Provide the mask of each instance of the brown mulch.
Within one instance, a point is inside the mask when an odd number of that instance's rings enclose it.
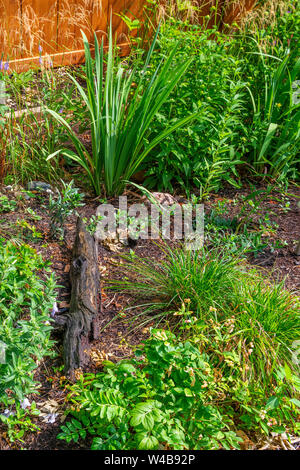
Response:
[[[300,291],[300,257],[295,256],[295,242],[300,239],[300,210],[297,205],[300,197],[300,188],[290,187],[288,197],[274,191],[260,207],[261,215],[270,213],[270,218],[278,224],[277,232],[272,238],[287,242],[285,247],[274,250],[266,249],[256,257],[249,256],[248,261],[264,270],[275,280],[285,279],[285,286],[299,295]],[[57,295],[58,307],[68,308],[70,297],[69,271],[76,226],[76,216],[71,216],[67,222],[64,243],[49,239],[49,219],[42,204],[47,202],[47,196],[41,193],[40,198],[19,203],[19,208],[15,213],[4,214],[0,213],[0,236],[10,238],[10,228],[7,224],[14,224],[17,219],[25,218],[43,234],[42,240],[28,242],[46,259],[50,260],[60,286]],[[102,312],[99,316],[100,339],[92,343],[89,351],[90,361],[86,371],[95,372],[101,370],[101,360],[106,359],[116,361],[131,356],[135,347],[148,336],[148,328],[133,329],[129,322],[133,314],[124,309],[130,305],[130,296],[117,294],[102,288]],[[67,391],[63,373],[59,368],[62,364],[61,354],[62,332],[58,329],[54,331],[54,336],[57,341],[58,355],[55,360],[46,359],[36,371],[35,379],[41,383],[39,394],[32,398],[38,403],[53,401],[58,403],[59,417],[53,425],[36,419],[41,431],[28,434],[24,443],[9,443],[4,430],[0,424],[0,449],[18,449],[22,448],[35,450],[44,449],[70,449],[89,448],[89,443],[79,444],[69,444],[56,438],[60,428],[64,401]],[[232,202],[250,191],[245,189],[239,191],[228,188],[217,195],[213,195],[205,205],[205,211],[209,211],[212,205],[218,201],[225,200],[228,207],[228,213],[232,217],[238,212],[239,206]],[[109,250],[106,246],[99,244],[99,266],[103,277],[111,278],[117,275],[116,262],[117,255]],[[137,256],[155,260],[161,257],[162,253],[151,240],[139,240],[133,250]],[[88,218],[95,213],[100,201],[91,196],[86,198],[85,206],[79,209],[80,215]],[[24,211],[26,207],[30,207],[42,218],[38,221],[30,220],[30,215]],[[124,310],[126,321],[114,321],[117,315]],[[0,188],[0,193],[14,197],[14,192]],[[288,211],[284,208],[287,201],[290,205]],[[129,252],[130,247],[124,247],[123,252]]]

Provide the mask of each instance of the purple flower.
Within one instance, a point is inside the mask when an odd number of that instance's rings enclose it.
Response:
[[[42,59],[42,58],[40,55],[39,59],[39,63],[41,67],[43,62]]]
[[[39,50],[39,54],[42,54],[42,50],[43,50],[41,46],[42,45],[39,45],[38,50]]]
[[[51,313],[51,317],[54,318],[56,314],[57,312],[58,314],[59,310],[57,306],[57,302],[55,302],[53,306],[52,312]]]
[[[9,68],[9,61],[7,61],[4,65],[4,71],[7,71]]]
[[[63,112],[63,108],[60,108],[59,113],[60,114],[64,113]]]
[[[16,415],[15,414],[15,412],[8,410],[10,409],[5,409],[5,410],[2,414],[2,416],[4,416],[8,418],[8,417]]]

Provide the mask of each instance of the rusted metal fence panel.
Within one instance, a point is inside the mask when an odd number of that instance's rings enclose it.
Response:
[[[113,30],[117,37],[117,41],[125,55],[129,50],[128,29],[120,14],[124,13],[130,18],[142,18],[143,10],[146,0],[0,0],[0,56],[5,61],[9,60],[10,69],[21,71],[37,65],[41,62],[41,56],[44,63],[53,63],[54,66],[81,63],[84,59],[81,31],[82,29],[91,41],[94,30],[99,37],[105,37],[112,14]],[[231,23],[245,11],[251,9],[256,2],[255,0],[244,0],[240,1],[226,0],[198,0],[198,17],[208,15],[212,6],[216,7],[216,16],[218,17],[221,30],[223,24]],[[217,20],[212,16],[210,22]]]

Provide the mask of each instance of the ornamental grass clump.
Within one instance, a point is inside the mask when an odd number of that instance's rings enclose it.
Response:
[[[284,289],[283,283],[274,284],[270,284],[257,273],[253,273],[252,277],[248,276],[246,280],[238,285],[235,291],[237,308],[235,317],[236,327],[242,340],[247,343],[253,342],[255,345],[251,354],[251,362],[254,367],[253,374],[258,375],[263,378],[265,382],[274,369],[280,364],[282,367],[287,362],[293,371],[297,366],[293,358],[293,347],[300,338],[300,302],[299,297],[293,295],[288,291]]]
[[[118,280],[111,280],[106,283],[116,291],[128,293],[134,298],[132,308],[137,309],[134,318],[135,326],[153,323],[167,322],[174,328],[180,328],[186,323],[204,327],[206,341],[210,342],[211,333],[210,322],[218,323],[220,331],[225,323],[233,321],[232,334],[228,337],[226,347],[230,349],[230,345],[237,349],[237,345],[254,345],[248,348],[251,352],[248,358],[249,371],[248,380],[258,381],[265,386],[273,382],[275,370],[286,363],[294,372],[296,367],[293,348],[300,336],[300,299],[285,289],[282,283],[276,284],[270,282],[257,271],[236,258],[220,254],[217,250],[202,249],[198,251],[193,251],[182,248],[172,249],[166,246],[161,260],[135,259],[125,258],[120,269],[124,275]],[[201,332],[199,340],[204,337]]]
[[[174,63],[177,48],[176,46],[166,59],[161,61],[153,74],[149,75],[148,68],[158,35],[158,30],[147,55],[143,68],[138,71],[137,65],[130,70],[125,68],[117,59],[116,49],[114,45],[111,28],[110,27],[108,55],[104,56],[103,39],[100,47],[95,34],[95,62],[93,62],[87,37],[83,34],[85,53],[85,73],[86,87],[82,86],[76,79],[70,76],[76,86],[88,113],[92,148],[90,153],[64,118],[50,108],[48,112],[60,123],[64,126],[74,146],[74,150],[66,149],[59,149],[47,157],[50,159],[61,153],[75,161],[85,170],[96,193],[100,195],[103,185],[108,196],[121,194],[127,181],[131,178],[150,151],[166,137],[174,131],[196,117],[197,113],[183,117],[154,137],[150,136],[150,125],[156,115],[189,66],[191,59],[176,67]]]
[[[197,251],[187,250],[180,248],[172,249],[166,245],[162,248],[163,256],[161,261],[141,258],[133,261],[128,257],[124,256],[125,261],[122,265],[122,273],[124,267],[124,277],[120,280],[109,280],[109,285],[114,289],[133,294],[137,299],[136,303],[142,310],[142,315],[151,314],[158,318],[165,318],[179,311],[185,299],[190,299],[189,309],[198,317],[204,319],[208,314],[210,307],[222,310],[229,307],[233,299],[233,287],[241,273],[237,266],[237,261],[229,256],[221,257],[216,250],[209,251],[205,249]]]

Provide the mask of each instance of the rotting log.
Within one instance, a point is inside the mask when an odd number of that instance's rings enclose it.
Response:
[[[68,312],[65,316],[64,355],[65,372],[72,378],[74,375],[74,371],[84,365],[86,356],[84,352],[90,341],[98,338],[99,333],[96,325],[96,321],[100,308],[100,275],[98,265],[98,247],[94,237],[88,232],[81,218],[78,218],[77,225],[76,234],[70,271],[70,278],[72,287],[71,294],[70,308]]]

